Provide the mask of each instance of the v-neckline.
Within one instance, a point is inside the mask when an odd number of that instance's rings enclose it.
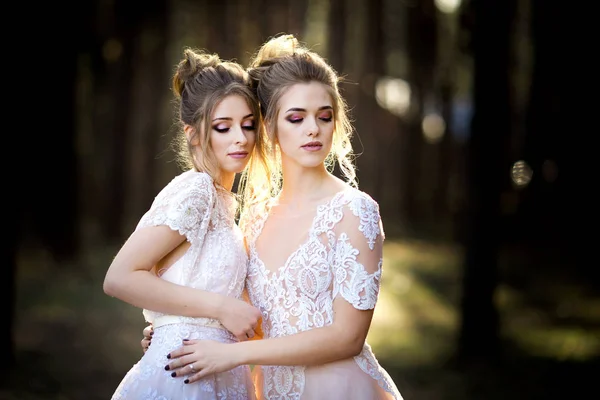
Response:
[[[281,273],[288,265],[295,255],[311,242],[316,223],[324,208],[325,208],[334,202],[338,198],[351,188],[351,186],[349,186],[337,192],[329,199],[316,207],[316,212],[313,218],[309,229],[307,238],[301,242],[295,250],[290,253],[282,265],[272,270],[265,264],[259,255],[256,247],[256,243],[261,235],[264,227],[269,218],[273,203],[267,206],[267,209],[264,216],[261,221],[258,229],[251,243],[250,248],[251,256],[258,261],[267,277],[271,277],[276,276],[279,280]]]

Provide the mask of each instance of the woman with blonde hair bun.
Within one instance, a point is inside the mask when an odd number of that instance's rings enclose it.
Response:
[[[249,252],[249,264],[246,285],[251,303],[261,310],[263,339],[229,344],[205,340],[190,340],[170,353],[169,368],[191,384],[204,377],[244,365],[254,365],[255,385],[260,399],[344,400],[403,399],[394,382],[378,362],[366,340],[377,301],[382,273],[384,232],[377,202],[357,188],[351,143],[352,128],[347,115],[347,107],[339,91],[337,74],[321,56],[303,46],[291,35],[282,35],[266,42],[256,54],[249,69],[261,107],[270,144],[269,153],[277,168],[274,174],[275,196],[267,191],[257,192],[255,198],[242,211],[242,224]],[[192,361],[199,371],[192,374],[183,366]],[[332,174],[336,161],[344,180]]]

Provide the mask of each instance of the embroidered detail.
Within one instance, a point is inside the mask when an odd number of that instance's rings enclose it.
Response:
[[[342,233],[336,244],[336,251],[334,256],[335,276],[335,283],[333,289],[333,297],[335,298],[339,292],[346,300],[356,308],[362,310],[374,309],[377,301],[380,286],[381,270],[383,259],[379,260],[377,271],[371,274],[367,273],[364,267],[357,260],[358,250],[352,247],[348,240],[348,234]]]
[[[360,355],[354,357],[355,361],[362,370],[376,380],[379,386],[388,392],[394,394],[396,399],[401,399],[400,394],[395,386],[391,384],[392,381],[388,374],[379,364],[374,355],[370,346],[366,342]]]
[[[359,229],[368,240],[369,248],[373,250],[376,238],[380,232],[379,225],[380,219],[379,212],[379,208],[376,202],[369,198],[361,196],[356,196],[351,201],[349,205],[354,215],[360,218],[360,224]]]
[[[165,371],[166,360],[165,355],[181,346],[182,339],[209,340],[230,343],[237,341],[231,333],[225,330],[198,326],[199,325],[174,324],[161,327],[155,330],[152,340],[152,345],[144,355],[128,372],[111,398],[111,400],[139,399],[146,400],[168,400],[227,399],[243,400],[254,399],[252,379],[249,366],[243,366],[205,378],[189,386],[184,386],[181,378],[174,379],[169,371]]]

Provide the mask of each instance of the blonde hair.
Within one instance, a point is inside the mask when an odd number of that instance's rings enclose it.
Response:
[[[351,143],[353,127],[349,118],[347,105],[339,90],[338,84],[341,80],[334,69],[318,54],[299,43],[295,36],[290,34],[274,37],[267,41],[256,53],[251,61],[248,71],[259,100],[264,119],[273,129],[268,135],[276,135],[276,122],[279,111],[279,101],[288,88],[299,83],[317,82],[323,84],[329,92],[333,102],[335,125],[332,148],[326,159],[326,166],[329,172],[333,172],[336,160],[342,174],[350,185],[357,186],[355,165],[353,164],[354,154]],[[270,138],[270,151],[273,174],[272,184],[274,192],[280,190],[282,182],[282,175],[280,157],[277,147],[273,145],[275,137]]]
[[[216,106],[227,96],[238,95],[244,99],[254,115],[256,131],[255,146],[248,165],[242,173],[237,191],[239,199],[243,205],[257,191],[253,189],[253,182],[248,181],[247,176],[270,176],[268,160],[267,142],[257,97],[251,86],[251,80],[246,70],[238,63],[221,60],[218,54],[209,54],[202,50],[184,48],[183,58],[178,64],[172,78],[173,92],[179,102],[179,113],[180,131],[175,140],[176,155],[179,166],[184,169],[192,169],[208,173],[213,179],[219,189],[223,189],[221,185],[220,168],[211,147],[211,116]],[[190,125],[193,129],[192,136],[188,139],[183,131],[184,125]],[[201,156],[195,157],[194,139],[198,139]]]

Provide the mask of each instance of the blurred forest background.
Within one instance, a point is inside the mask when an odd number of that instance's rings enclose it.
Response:
[[[595,109],[579,93],[591,87],[592,75],[579,19],[585,9],[548,0],[88,0],[67,5],[44,2],[10,2],[4,6],[4,15],[14,27],[6,34],[5,67],[13,70],[3,81],[9,111],[5,116],[5,138],[8,238],[1,273],[2,308],[0,400],[108,400],[125,373],[142,354],[139,342],[145,324],[140,311],[102,293],[102,280],[113,256],[163,185],[179,172],[168,146],[175,130],[170,78],[184,46],[204,48],[245,65],[256,48],[268,38],[282,32],[293,33],[326,58],[345,79],[341,87],[351,107],[357,133],[354,139],[361,187],[379,202],[387,235],[382,293],[368,340],[407,400],[476,399],[576,399],[594,388],[600,369],[600,276],[593,238],[595,209],[585,153]]]

